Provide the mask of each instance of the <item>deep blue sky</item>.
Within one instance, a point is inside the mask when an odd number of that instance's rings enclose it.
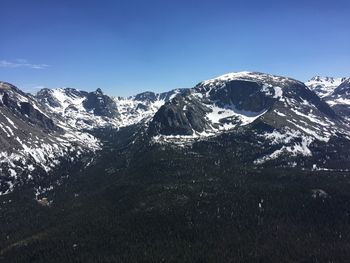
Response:
[[[113,0],[67,0],[53,1],[45,0],[0,0],[0,79],[13,83],[26,90],[32,90],[39,86],[51,87],[66,86],[89,90],[101,88],[107,93],[113,95],[130,95],[144,90],[163,91],[179,87],[190,87],[202,80],[229,72],[246,70],[251,71],[259,71],[290,76],[304,81],[316,74],[323,75],[350,76],[350,4],[345,1],[299,1],[268,0],[243,1],[203,0],[199,1],[183,0],[162,1],[146,0]]]

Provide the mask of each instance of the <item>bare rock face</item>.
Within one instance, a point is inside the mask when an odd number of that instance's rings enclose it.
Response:
[[[91,92],[87,94],[86,98],[83,102],[83,104],[87,111],[92,111],[95,115],[100,116],[105,116],[110,118],[114,118],[118,116],[118,110],[115,101],[108,96],[103,94],[102,90],[98,88],[95,92]]]
[[[62,131],[61,128],[54,124],[53,120],[42,112],[39,107],[40,107],[39,103],[35,99],[29,95],[24,93],[12,85],[7,83],[2,83],[1,85],[0,94],[2,98],[0,106],[2,106],[4,111],[10,112],[15,115],[15,117],[28,122],[34,125],[44,129],[49,132],[52,131]]]
[[[202,104],[197,99],[189,100],[185,97],[177,97],[160,108],[158,112],[155,115],[151,123],[150,131],[153,135],[158,133],[166,135],[193,135],[193,129],[199,132],[203,131],[209,127],[205,119],[205,114],[211,110]]]

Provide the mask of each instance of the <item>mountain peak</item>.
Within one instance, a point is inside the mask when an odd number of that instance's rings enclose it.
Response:
[[[221,82],[228,82],[234,80],[239,80],[257,82],[289,82],[302,83],[294,79],[282,76],[273,75],[265,73],[258,72],[242,71],[240,72],[234,72],[225,74],[212,79],[207,80],[200,83],[201,84],[205,86],[215,84]]]
[[[7,90],[11,89],[12,85],[8,83],[4,82],[0,82],[0,90]]]
[[[335,84],[335,85],[339,83],[339,84],[345,80],[346,80],[346,77],[337,77],[323,76],[319,76],[319,75],[311,78],[308,82],[313,82],[328,83]]]
[[[349,78],[343,77],[338,77],[338,78],[326,76],[325,77],[321,76],[315,76],[305,83],[305,85],[315,92],[322,98],[329,96],[333,93],[335,89],[348,79]]]
[[[0,91],[13,91],[21,93],[24,93],[18,89],[18,88],[11,84],[7,82],[0,81]]]
[[[97,88],[95,92],[96,95],[104,95],[103,91],[101,90],[103,89]]]

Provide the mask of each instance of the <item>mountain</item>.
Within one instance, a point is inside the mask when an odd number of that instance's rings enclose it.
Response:
[[[329,104],[336,113],[344,118],[348,121],[350,120],[350,78],[344,78],[346,77],[341,78],[321,77],[315,77],[306,83],[307,86],[316,93],[325,101]]]
[[[106,125],[119,115],[115,102],[108,96],[104,95],[102,91],[99,89],[94,92],[87,92],[69,88],[60,88],[58,89],[42,89],[36,94],[36,98],[43,104],[46,105],[51,112],[56,114],[58,118],[60,118],[61,122],[65,123],[71,127],[81,129],[86,128],[84,129]]]
[[[98,140],[89,134],[61,125],[62,123],[58,121],[46,110],[46,106],[40,103],[37,98],[29,94],[24,93],[14,86],[8,83],[0,82],[0,145],[1,149],[0,158],[0,169],[1,173],[0,188],[0,193],[4,194],[12,191],[14,187],[37,180],[41,176],[50,172],[53,168],[57,166],[64,160],[73,160],[78,159],[82,152],[93,152],[99,148]]]
[[[341,116],[343,116],[346,120],[350,121],[350,78],[344,80],[334,91],[333,93],[325,98],[326,102],[331,105],[335,112],[336,112]]]
[[[120,119],[117,127],[123,127],[143,122],[147,123],[153,116],[163,104],[177,96],[179,94],[183,93],[185,90],[176,89],[168,92],[159,93],[149,92],[145,92],[132,96],[126,98],[122,97],[118,97],[114,98],[118,110],[120,114]]]
[[[140,122],[144,119],[151,118],[161,105],[181,91],[177,90],[159,94],[151,92],[146,92],[126,98],[120,97],[110,97],[104,94],[100,88],[93,92],[87,92],[69,88],[60,88],[58,89],[43,89],[38,92],[36,96],[40,102],[44,104],[54,113],[56,113],[63,122],[72,127],[80,129],[92,129],[98,127],[112,126],[113,127],[122,127]]]
[[[155,142],[190,142],[194,140],[202,140],[208,137],[216,137],[223,133],[236,134],[230,137],[238,138],[239,134],[247,134],[236,143],[243,145],[245,141],[255,141],[251,148],[260,148],[255,155],[255,159],[251,159],[252,155],[246,160],[259,165],[271,161],[280,165],[299,165],[294,157],[303,156],[314,160],[314,165],[326,169],[325,151],[323,157],[312,158],[317,144],[322,144],[326,147],[336,146],[333,141],[345,139],[349,141],[349,126],[342,121],[332,108],[301,82],[288,78],[259,73],[241,72],[226,75],[199,83],[196,87],[168,102],[158,110],[150,124],[149,131]],[[288,160],[285,164],[280,158]]]
[[[86,131],[94,129],[110,127],[119,128],[145,121],[151,118],[161,105],[181,91],[177,90],[159,94],[148,92],[127,98],[115,98],[105,95],[100,88],[94,92],[86,92],[70,88],[48,89],[42,89],[36,95],[26,94],[11,84],[0,82],[0,145],[2,149],[0,156],[1,175],[0,186],[0,194],[6,194],[12,191],[17,186],[32,183],[36,189],[42,181],[47,181],[47,175],[53,173],[52,169],[58,171],[63,164],[67,166],[67,162],[73,165],[80,160],[85,160],[86,164],[91,164],[96,150],[100,149],[101,141]],[[58,179],[53,177],[50,181]]]
[[[315,76],[305,83],[306,87],[307,86],[316,93],[322,98],[331,95],[334,91],[342,82],[346,80],[345,76],[341,78],[327,77]]]
[[[311,92],[300,82],[291,79],[258,73],[243,72],[239,73],[228,74],[214,79],[205,81],[199,84],[183,96],[169,102],[157,112],[152,123],[153,129],[158,131],[161,135],[179,135],[204,136],[242,126],[248,125],[266,114],[266,119],[270,119],[281,120],[267,123],[277,126],[284,120],[299,115],[298,118],[306,119],[314,123],[316,129],[319,128],[317,124],[317,116],[321,120],[330,123],[330,118],[336,119],[336,114],[330,109],[328,105],[320,100],[315,94]],[[310,116],[304,116],[314,109],[313,108],[317,110],[315,120]],[[299,129],[297,125],[292,123],[286,126]],[[175,131],[179,128],[179,132]]]
[[[1,99],[0,109],[2,114],[1,129],[2,157],[1,161],[3,177],[1,184],[2,194],[13,190],[13,185],[22,185],[36,178],[40,181],[47,174],[65,160],[73,160],[82,153],[89,155],[87,162],[94,157],[95,151],[101,147],[101,141],[95,133],[96,129],[120,129],[124,127],[139,127],[139,131],[134,130],[135,140],[147,134],[147,144],[166,144],[190,147],[196,142],[207,141],[218,143],[227,136],[236,142],[237,147],[230,150],[236,153],[248,140],[257,142],[244,149],[255,153],[240,159],[242,163],[257,165],[316,167],[318,169],[337,169],[341,158],[331,152],[347,144],[350,137],[349,127],[340,116],[349,116],[346,104],[349,94],[349,79],[339,79],[315,77],[308,83],[313,90],[318,91],[321,84],[326,88],[343,82],[328,95],[321,99],[301,82],[290,78],[254,72],[241,72],[228,74],[201,82],[191,89],[175,90],[163,93],[144,92],[127,98],[106,96],[101,89],[92,92],[80,91],[72,88],[42,89],[35,96],[24,93],[12,85],[2,82],[0,88]],[[344,170],[350,168],[345,161],[341,166]]]
[[[261,262],[311,262],[347,262],[349,257],[350,229],[348,222],[350,211],[350,149],[349,124],[325,98],[321,98],[303,83],[290,78],[255,72],[238,72],[200,82],[192,88],[160,93],[146,92],[125,98],[107,96],[100,90],[88,92],[67,88],[42,90],[36,95],[27,94],[7,83],[1,83],[0,128],[0,143],[6,147],[1,150],[0,239],[0,262]],[[334,88],[333,95],[347,96],[347,84]]]

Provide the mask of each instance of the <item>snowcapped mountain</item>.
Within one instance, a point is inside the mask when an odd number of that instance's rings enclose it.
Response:
[[[226,133],[235,133],[243,131],[254,131],[256,143],[267,144],[265,153],[253,161],[257,164],[261,164],[278,158],[282,156],[313,156],[312,147],[317,142],[329,143],[334,138],[345,138],[350,141],[349,126],[342,122],[341,118],[321,99],[301,82],[293,79],[254,72],[241,72],[224,75],[217,78],[201,82],[196,87],[168,102],[156,113],[148,129],[155,142],[163,142],[196,141]]]
[[[82,129],[93,129],[93,128],[110,126],[118,128],[134,124],[151,118],[158,109],[168,100],[181,91],[175,90],[169,92],[158,94],[151,92],[146,92],[126,98],[122,97],[110,97],[105,95],[100,88],[94,92],[87,92],[69,88],[60,88],[58,89],[43,89],[38,92],[36,96],[40,102],[46,105],[50,111],[58,115],[59,119],[71,127]]]
[[[99,89],[94,92],[86,92],[70,88],[48,89],[42,89],[36,95],[26,94],[14,86],[8,83],[0,82],[0,144],[1,148],[0,155],[0,195],[12,191],[15,186],[30,182],[48,174],[63,161],[76,161],[85,154],[90,154],[92,160],[93,153],[101,147],[101,142],[86,131],[96,128],[107,127],[119,128],[141,122],[148,122],[161,105],[182,91],[178,90],[159,94],[147,92],[127,98],[115,98],[107,96]]]
[[[92,129],[90,128],[116,124],[114,120],[118,117],[118,112],[114,100],[107,96],[99,89],[94,92],[87,92],[69,88],[61,88],[57,89],[43,89],[38,92],[36,96],[41,103],[47,106],[49,111],[56,115],[62,125],[67,125],[72,128],[83,129]]]
[[[334,121],[339,122],[336,115],[331,108],[312,92],[301,82],[288,78],[259,73],[243,72],[224,75],[220,77],[202,82],[192,89],[173,100],[166,103],[155,115],[151,127],[153,133],[168,136],[176,135],[194,137],[208,136],[250,124],[259,118],[279,128],[287,126],[308,133],[302,127],[309,123],[310,129],[309,133],[320,138],[334,133],[330,127]]]
[[[304,84],[307,86],[316,93],[322,98],[331,95],[334,91],[340,84],[346,80],[346,78],[340,78],[326,77],[316,76],[311,79]]]
[[[152,145],[175,145],[190,148],[202,143],[210,142],[218,146],[217,151],[227,150],[235,154],[236,160],[251,165],[297,166],[308,167],[315,165],[318,169],[337,169],[336,159],[340,162],[343,169],[350,169],[348,162],[342,162],[348,154],[344,153],[350,145],[350,132],[349,125],[342,117],[349,116],[349,79],[315,78],[308,82],[309,88],[303,83],[290,78],[254,72],[237,72],[201,82],[191,89],[184,89],[161,93],[146,92],[125,98],[107,96],[99,89],[93,92],[80,91],[73,88],[43,89],[34,96],[24,93],[12,85],[4,82],[0,82],[0,194],[9,193],[15,186],[34,181],[39,181],[62,163],[68,161],[73,164],[84,157],[86,166],[93,160],[97,150],[103,150],[102,141],[106,142],[106,137],[100,141],[95,130],[103,130],[108,134],[111,130],[118,131],[125,126],[133,135],[133,144],[139,138],[148,137],[141,147]],[[142,127],[142,133],[135,127]],[[134,155],[131,147],[129,155]],[[122,135],[119,140],[125,140]]]
[[[26,182],[33,180],[40,174],[48,173],[53,168],[58,165],[63,158],[69,158],[78,159],[82,152],[93,152],[99,148],[99,144],[97,139],[90,135],[61,125],[46,109],[34,96],[24,93],[12,85],[4,82],[0,82],[0,145],[1,149],[0,156],[0,172],[1,176],[0,185],[0,193],[6,193],[12,190],[14,186]]]
[[[118,97],[114,98],[119,114],[119,119],[118,126],[123,127],[135,124],[141,122],[147,123],[154,115],[159,109],[163,105],[168,101],[172,99],[178,95],[184,92],[185,90],[176,89],[171,91],[157,94],[152,92],[146,92],[138,94],[134,96],[126,97],[128,98]]]
[[[329,104],[336,113],[344,118],[349,121],[350,119],[350,78],[344,78],[346,77],[341,78],[323,77],[314,77],[309,81],[305,83],[308,87],[321,97],[325,101]]]

